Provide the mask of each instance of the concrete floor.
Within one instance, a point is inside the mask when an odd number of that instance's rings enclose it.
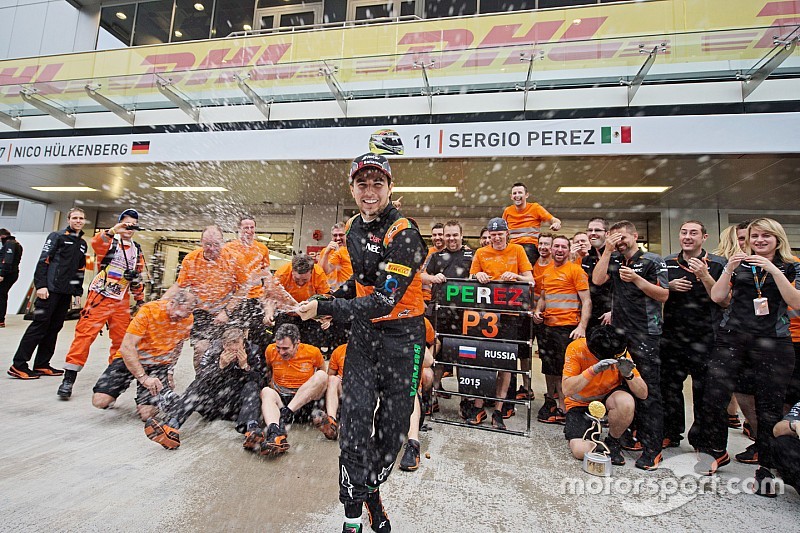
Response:
[[[296,425],[289,432],[290,452],[271,461],[242,451],[242,438],[227,421],[207,422],[195,414],[182,429],[182,445],[177,451],[166,451],[146,438],[134,411],[133,387],[119,398],[116,409],[99,411],[90,404],[91,388],[105,367],[109,343],[105,335],[96,341],[87,366],[79,377],[71,402],[59,401],[55,394],[60,378],[23,381],[0,377],[0,429],[3,433],[0,451],[0,531],[277,531],[340,532],[342,511],[337,499],[337,446],[312,428]],[[688,445],[665,451],[665,467],[651,474],[634,469],[635,455],[626,452],[628,465],[616,469],[610,491],[597,484],[603,480],[583,473],[578,462],[569,456],[561,427],[534,423],[530,439],[433,423],[432,431],[422,434],[422,450],[430,453],[416,473],[396,471],[381,491],[395,531],[494,531],[503,532],[613,529],[619,531],[667,530],[720,531],[768,529],[797,531],[800,496],[791,488],[775,499],[732,493],[664,496],[677,475],[684,475],[694,462]],[[18,316],[10,316],[0,334],[2,363],[6,369],[27,323]],[[720,473],[722,481],[753,476],[754,468],[734,462]],[[176,370],[179,392],[193,377],[188,347]],[[61,334],[53,366],[62,364],[76,322],[70,321]],[[660,482],[667,488],[658,493],[627,494],[636,482]],[[732,429],[729,444],[731,455],[744,449],[749,442]],[[566,479],[592,483],[583,495],[568,494]],[[545,382],[540,375],[535,384],[534,411],[540,407]],[[456,417],[457,399],[442,401],[443,414]],[[509,421],[510,428],[521,429],[524,423],[524,411]]]

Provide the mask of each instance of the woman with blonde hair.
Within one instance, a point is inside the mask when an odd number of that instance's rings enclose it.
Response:
[[[709,476],[731,461],[727,451],[727,406],[741,368],[751,367],[756,406],[758,458],[760,466],[756,472],[756,494],[775,497],[773,476],[769,469],[774,466],[771,458],[772,428],[781,419],[785,393],[793,372],[795,356],[789,328],[788,307],[800,308],[800,264],[795,261],[785,232],[778,222],[767,218],[752,220],[747,229],[746,252],[738,251],[733,254],[710,293],[711,299],[720,304],[730,297],[730,303],[723,316],[708,365],[703,406],[701,410],[699,449],[707,459],[699,461],[696,470]]]
[[[731,225],[726,228],[720,233],[719,244],[716,249],[714,249],[712,253],[728,259],[735,253],[741,250],[737,237],[737,225]]]

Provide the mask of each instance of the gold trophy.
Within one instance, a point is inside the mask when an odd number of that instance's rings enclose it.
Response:
[[[593,442],[595,446],[594,450],[585,454],[583,461],[583,470],[592,475],[604,477],[610,477],[612,468],[610,455],[610,451],[602,439],[602,425],[601,421],[606,413],[606,407],[601,401],[593,401],[589,404],[587,416],[592,420],[592,426],[584,433],[583,440],[587,440]]]

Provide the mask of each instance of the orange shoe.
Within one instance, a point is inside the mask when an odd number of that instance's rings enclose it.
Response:
[[[268,426],[266,437],[260,448],[260,455],[270,457],[274,457],[287,452],[290,446],[288,442],[286,432],[277,425],[273,423]]]
[[[338,423],[335,418],[331,416],[319,409],[315,409],[312,413],[312,425],[323,433],[328,440],[337,440],[339,431],[338,427]]]
[[[30,370],[27,366],[15,366],[13,365],[8,369],[7,374],[13,378],[25,380],[39,379],[39,375],[38,372]]]
[[[251,431],[247,431],[245,434],[245,439],[243,443],[243,448],[250,451],[256,452],[260,452],[261,446],[265,439],[264,432],[262,428],[258,427]]]
[[[177,449],[180,445],[179,430],[168,425],[164,424],[153,418],[149,418],[145,423],[144,430],[147,437],[151,440],[161,445],[166,449],[170,450]]]

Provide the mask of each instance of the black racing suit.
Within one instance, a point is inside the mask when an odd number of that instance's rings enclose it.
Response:
[[[84,232],[75,232],[69,227],[62,231],[50,233],[43,247],[34,275],[34,286],[36,290],[47,288],[50,296],[45,299],[37,298],[34,304],[33,321],[25,332],[14,357],[14,365],[18,367],[27,365],[35,349],[37,353],[33,367],[38,368],[47,367],[54,353],[58,333],[62,328],[73,296],[82,296],[86,254],[88,246],[83,238]]]
[[[424,330],[421,279],[418,272],[425,259],[427,250],[417,227],[390,204],[375,220],[366,223],[359,214],[347,223],[347,244],[354,275],[334,293],[335,299],[318,302],[318,316],[329,315],[341,322],[352,321],[344,368],[340,422],[340,500],[347,508],[363,503],[369,490],[374,489],[388,477],[407,432],[417,390],[424,351]]]
[[[8,294],[11,288],[18,279],[19,275],[19,265],[21,260],[23,249],[13,236],[10,235],[2,239],[2,247],[0,247],[0,275],[3,279],[0,282],[0,323],[4,323],[7,310]]]

